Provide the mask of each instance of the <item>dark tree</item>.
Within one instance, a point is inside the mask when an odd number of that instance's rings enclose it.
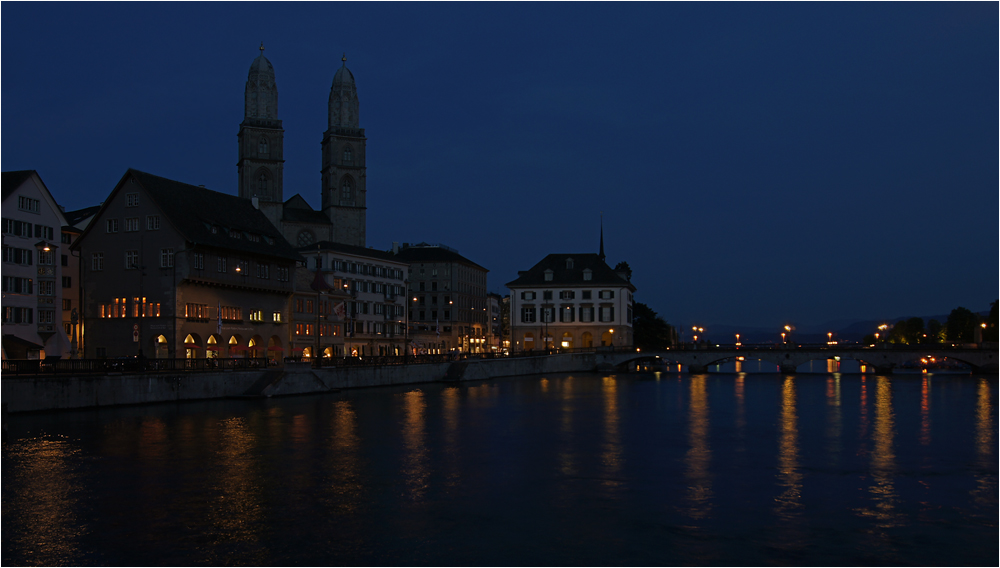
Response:
[[[674,329],[663,318],[658,316],[656,312],[641,302],[634,302],[633,307],[633,333],[635,346],[641,349],[653,350],[662,349],[672,345],[672,340],[674,336]]]
[[[986,322],[987,326],[983,334],[983,340],[994,342],[998,341],[998,302],[999,300],[991,303],[991,308]]]
[[[626,276],[626,280],[630,281],[632,275],[632,271],[630,267],[626,261],[622,261],[617,264],[615,268],[615,272],[623,272]]]
[[[930,319],[927,325],[926,332],[926,343],[941,343],[945,338],[945,328],[937,319]]]
[[[922,319],[918,317],[914,317],[903,321],[897,322],[890,331],[888,340],[892,343],[911,344],[919,343],[923,339],[924,331],[924,323]]]
[[[969,343],[974,341],[975,328],[979,323],[979,317],[969,310],[963,307],[957,307],[951,312],[945,325],[947,341]]]

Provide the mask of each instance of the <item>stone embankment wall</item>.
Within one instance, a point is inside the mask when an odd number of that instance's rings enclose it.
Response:
[[[591,353],[519,358],[461,361],[446,363],[312,369],[308,363],[290,363],[285,366],[258,371],[236,371],[184,373],[155,373],[128,375],[37,376],[27,377],[3,377],[2,382],[2,401],[5,412],[22,412],[249,396],[277,396],[327,392],[342,389],[400,385],[442,381],[465,381],[545,373],[584,372],[598,368],[598,356]]]

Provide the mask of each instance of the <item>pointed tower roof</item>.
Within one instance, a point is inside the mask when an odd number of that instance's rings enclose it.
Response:
[[[341,57],[342,65],[335,73],[331,87],[328,110],[328,128],[333,129],[342,128],[359,129],[359,104],[356,85],[353,74],[346,66],[346,53]]]
[[[278,93],[273,65],[264,55],[263,41],[260,46],[260,55],[254,59],[251,64],[245,89],[245,121],[270,123],[266,126],[276,126],[271,122],[277,122],[278,116]],[[276,125],[280,127],[280,121]]]
[[[355,84],[353,73],[346,67],[346,52],[342,57],[342,67],[337,70],[333,79],[333,88],[353,88]]]
[[[600,224],[600,238],[599,253],[599,257],[603,262],[605,259],[604,243],[603,234],[603,215],[602,213]]]

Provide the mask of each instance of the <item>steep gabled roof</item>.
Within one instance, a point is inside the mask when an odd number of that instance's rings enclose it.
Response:
[[[129,168],[128,172],[146,190],[169,221],[188,241],[198,245],[241,251],[251,254],[272,256],[296,260],[301,258],[262,212],[255,208],[250,200],[165,178]],[[269,238],[254,242],[248,238],[251,234]],[[230,237],[230,231],[241,233],[239,238]]]
[[[99,218],[130,178],[144,189],[165,217],[167,222],[186,240],[195,245],[299,261],[301,258],[261,211],[254,208],[250,200],[165,178],[130,168],[95,215]],[[76,249],[96,225],[92,221],[79,241],[72,246]],[[231,231],[239,234],[238,238],[230,236]],[[256,242],[250,236],[259,236]]]
[[[483,267],[459,254],[455,251],[436,246],[420,246],[416,247],[409,247],[401,249],[396,256],[404,262],[411,264],[415,263],[426,262],[430,263],[437,262],[456,262],[465,264],[488,272],[488,269]]]
[[[35,170],[21,170],[19,171],[14,171],[2,172],[2,199],[5,200],[31,176],[31,175],[36,173]]]
[[[33,177],[37,179],[37,187],[40,189],[41,195],[48,208],[59,218],[60,226],[65,225],[65,217],[60,206],[45,184],[36,170],[21,170],[19,171],[2,172],[2,198],[4,201],[14,193],[19,188],[25,184],[29,179]]]
[[[96,205],[78,210],[65,212],[64,215],[67,225],[71,226],[75,226],[82,221],[97,214],[100,209],[100,205]]]
[[[578,254],[551,254],[547,256],[529,270],[519,273],[519,277],[515,280],[506,284],[507,288],[520,287],[596,286],[604,285],[611,286],[625,286],[634,291],[635,287],[627,280],[621,277],[601,259],[600,255],[592,253],[580,253]],[[588,268],[591,272],[591,280],[584,280],[583,274]],[[545,272],[552,270],[552,280],[545,280]],[[567,262],[571,258],[573,262],[573,268],[567,268]]]

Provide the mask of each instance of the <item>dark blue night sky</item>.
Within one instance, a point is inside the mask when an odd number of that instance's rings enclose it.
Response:
[[[445,243],[490,270],[489,289],[506,293],[505,284],[549,253],[596,252],[601,211],[609,263],[627,259],[641,300],[674,324],[805,325],[848,318],[870,319],[946,313],[958,305],[985,311],[1000,289],[998,171],[998,5],[994,3],[655,3],[433,4],[411,3],[4,3],[2,7],[2,169],[35,169],[67,210],[101,203],[128,167],[236,194],[237,139],[247,72],[262,40],[276,71],[285,137],[285,199],[297,193],[319,206],[320,150],[330,84],[344,52],[356,78],[368,143],[368,245],[386,250],[393,241]]]

